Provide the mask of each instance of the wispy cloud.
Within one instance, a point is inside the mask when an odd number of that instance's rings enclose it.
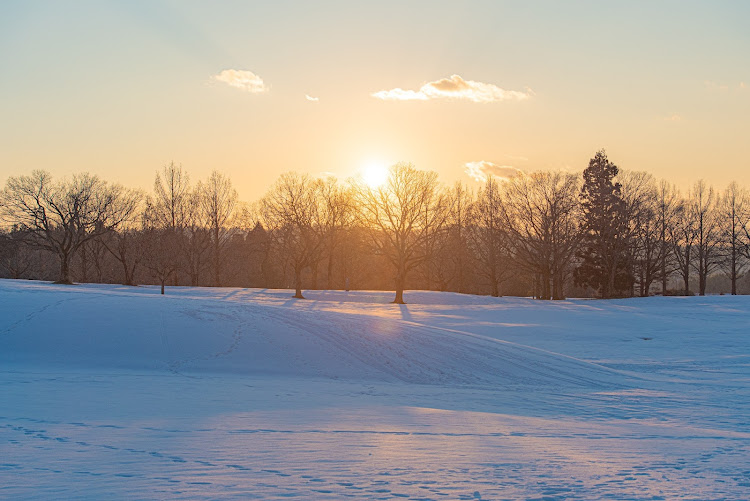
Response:
[[[228,69],[222,71],[218,74],[213,76],[212,80],[223,83],[250,93],[261,93],[267,91],[268,88],[260,77],[249,71],[243,70]]]
[[[525,92],[505,90],[493,84],[465,80],[460,76],[455,74],[450,77],[426,83],[418,90],[406,90],[399,88],[379,91],[372,94],[373,97],[383,100],[393,100],[402,101],[411,100],[454,99],[483,103],[513,100],[519,101],[528,99],[534,94],[529,88]]]
[[[467,162],[465,165],[465,172],[473,179],[477,181],[483,182],[490,176],[509,179],[516,176],[522,175],[523,171],[513,166],[496,164],[488,161],[476,161],[474,162]]]
[[[704,81],[704,85],[707,90],[714,92],[744,91],[748,89],[748,84],[743,81],[736,83],[729,84],[712,81]]]
[[[317,97],[313,97],[309,95],[306,94],[305,97],[307,101],[314,102],[319,102],[319,98]]]
[[[717,82],[711,81],[704,81],[704,84],[707,89],[711,91],[716,91],[725,92],[729,90],[729,85],[723,84]]]
[[[682,116],[678,114],[673,114],[665,116],[663,118],[664,121],[678,122],[683,120]]]

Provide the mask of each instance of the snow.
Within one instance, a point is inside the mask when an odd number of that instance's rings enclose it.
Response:
[[[750,297],[638,298],[612,301],[572,300],[553,302],[416,291],[406,292],[407,305],[389,304],[393,293],[372,291],[306,291],[307,301],[292,300],[290,290],[171,288],[161,297],[157,288],[102,285],[61,286],[38,282],[2,280],[0,284],[0,499],[82,498],[87,499],[344,499],[748,499],[750,479]]]

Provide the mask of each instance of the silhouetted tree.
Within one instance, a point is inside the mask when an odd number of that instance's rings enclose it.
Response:
[[[579,217],[580,207],[576,196],[579,184],[576,176],[559,172],[537,172],[527,175],[520,175],[505,181],[502,186],[503,202],[500,206],[505,220],[504,225],[508,232],[507,244],[514,264],[532,274],[536,283],[535,296],[541,299],[564,299],[564,285],[580,239]]]
[[[369,230],[371,240],[376,251],[387,257],[395,272],[395,287],[396,291],[394,303],[404,304],[403,293],[408,273],[426,258],[426,243],[434,234],[442,229],[448,215],[446,195],[440,191],[436,173],[417,170],[412,164],[398,163],[391,167],[387,181],[380,187],[374,188],[361,185],[357,187],[357,195],[360,223]]]
[[[496,297],[500,296],[500,284],[508,278],[511,270],[510,259],[508,255],[508,231],[505,225],[507,219],[503,218],[504,213],[498,181],[495,177],[490,175],[486,180],[484,185],[477,195],[477,199],[471,206],[470,242],[470,246],[476,259],[478,273],[489,283],[491,296]]]
[[[673,251],[674,245],[673,238],[676,234],[676,229],[678,225],[678,214],[680,210],[681,203],[678,190],[672,185],[663,179],[659,184],[657,195],[657,206],[658,222],[660,238],[660,277],[662,284],[662,294],[667,294],[669,277],[675,271],[675,261]]]
[[[347,231],[353,222],[354,214],[353,196],[351,190],[341,186],[333,176],[320,182],[320,189],[319,193],[320,201],[320,221],[323,241],[320,249],[325,251],[327,260],[326,267],[326,287],[330,289],[334,287],[333,282],[334,265],[337,251]]]
[[[677,269],[683,281],[683,292],[687,295],[691,294],[690,287],[690,273],[694,257],[693,252],[697,234],[696,221],[693,215],[691,206],[685,199],[680,199],[679,204],[676,210],[676,223],[672,229],[673,233],[671,240],[673,248],[673,255],[675,259]]]
[[[426,261],[433,267],[433,271],[427,275],[433,277],[439,290],[451,290],[459,292],[467,292],[467,285],[472,279],[472,263],[469,240],[472,221],[472,208],[474,201],[474,194],[458,181],[447,193],[449,209],[445,225],[445,231],[439,234],[440,241],[435,250],[433,259]]]
[[[0,267],[7,273],[10,278],[17,279],[21,278],[33,265],[32,251],[25,242],[26,238],[18,229],[12,229],[11,231],[0,233]]]
[[[699,277],[699,292],[701,296],[705,295],[708,274],[720,263],[719,245],[720,241],[720,230],[717,206],[717,198],[712,187],[706,185],[704,181],[700,180],[695,185],[691,193],[690,206],[690,213],[694,219],[696,232],[695,247],[696,258],[693,263]]]
[[[643,297],[648,296],[653,283],[659,279],[662,268],[664,253],[668,252],[667,248],[662,242],[661,232],[662,228],[660,217],[658,188],[652,175],[645,172],[635,172],[623,171],[619,176],[622,186],[622,195],[625,205],[625,211],[628,223],[628,248],[629,260],[633,268],[632,272],[639,290],[639,295]]]
[[[237,192],[232,187],[231,180],[217,171],[213,171],[206,182],[201,184],[198,189],[198,198],[208,223],[213,251],[213,263],[214,285],[221,286],[222,253],[228,238],[229,231],[228,224],[234,212],[237,202]]]
[[[282,175],[261,201],[263,218],[270,231],[273,243],[282,255],[291,264],[294,276],[295,298],[304,299],[302,292],[302,271],[317,262],[319,249],[323,242],[320,221],[321,214],[319,204],[320,183],[307,176],[289,172]]]
[[[81,247],[89,241],[116,229],[127,218],[136,207],[120,202],[127,191],[117,185],[109,185],[95,176],[87,173],[74,175],[69,181],[54,182],[48,172],[37,170],[29,176],[10,177],[0,196],[0,214],[5,220],[17,225],[28,244],[54,253],[59,259],[60,264],[59,283],[71,284],[70,271],[71,259]]]
[[[614,180],[618,173],[618,167],[608,160],[605,151],[601,149],[590,161],[583,174],[584,180],[580,195],[582,210],[582,223],[583,233],[581,247],[578,256],[581,262],[575,271],[575,282],[581,286],[589,286],[597,290],[603,299],[625,294],[631,289],[633,279],[628,266],[628,223],[625,203],[621,195],[621,184]]]
[[[736,182],[732,182],[725,191],[721,200],[719,212],[721,235],[723,250],[723,265],[726,270],[731,282],[731,295],[737,295],[737,281],[743,274],[748,263],[747,256],[743,251],[750,243],[747,238],[747,222],[750,218],[750,197],[747,191],[739,186]]]

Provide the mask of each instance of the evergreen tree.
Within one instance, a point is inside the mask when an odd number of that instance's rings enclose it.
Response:
[[[602,298],[626,295],[631,290],[633,279],[628,260],[628,244],[627,239],[628,227],[625,203],[621,195],[621,185],[613,180],[618,175],[618,167],[608,160],[605,151],[601,150],[590,160],[588,168],[583,173],[584,181],[580,195],[583,218],[583,235],[580,248],[577,254],[580,264],[574,273],[576,285],[589,286],[597,290]]]

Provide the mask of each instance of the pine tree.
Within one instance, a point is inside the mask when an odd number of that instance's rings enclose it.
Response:
[[[583,218],[583,237],[577,257],[581,260],[574,274],[576,284],[580,286],[589,286],[597,290],[602,298],[607,298],[625,295],[631,290],[633,279],[628,261],[627,218],[624,202],[621,195],[621,184],[614,181],[619,171],[617,166],[608,160],[605,151],[601,150],[590,160],[588,168],[583,172],[584,180],[580,195]]]

